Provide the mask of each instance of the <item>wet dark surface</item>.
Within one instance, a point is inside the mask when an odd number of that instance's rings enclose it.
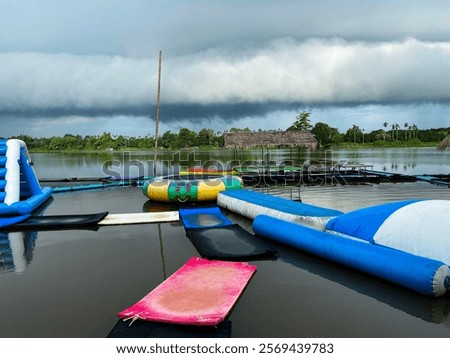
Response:
[[[199,256],[180,223],[167,223],[102,227],[97,230],[68,230],[2,234],[14,248],[22,241],[26,255],[15,255],[16,261],[13,267],[3,264],[0,276],[0,337],[106,337],[117,322],[116,313],[133,304],[144,296],[180,267],[192,256]],[[278,260],[264,260],[250,261],[257,266],[257,271],[228,318],[232,324],[231,337],[450,337],[450,298],[428,298],[391,284],[287,247],[269,242],[279,253]],[[449,198],[450,190],[423,183],[414,183],[351,187],[302,188],[302,198],[305,202],[346,211],[377,203],[415,197]],[[163,204],[149,203],[138,187],[130,187],[55,194],[52,201],[45,211],[46,215],[91,213],[105,211],[120,213],[175,209]],[[230,213],[226,213],[231,220],[250,230],[251,222]]]

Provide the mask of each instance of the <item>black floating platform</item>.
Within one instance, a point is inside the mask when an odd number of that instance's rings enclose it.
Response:
[[[231,321],[225,321],[216,326],[195,326],[170,324],[137,320],[130,325],[129,321],[125,321],[120,318],[108,335],[107,338],[231,338]]]
[[[33,231],[56,230],[79,229],[95,229],[100,221],[104,219],[108,214],[108,212],[99,212],[101,213],[90,214],[68,215],[38,216],[32,216],[28,219],[22,222],[2,228],[2,231]]]
[[[233,224],[228,226],[220,227],[197,229],[186,229],[186,234],[202,257],[209,259],[236,261],[243,260],[253,260],[270,259],[275,260],[278,252],[266,244],[264,239],[261,239],[251,234],[237,224]]]
[[[187,236],[203,258],[230,261],[242,261],[268,259],[275,260],[277,257],[277,252],[266,244],[265,240],[254,236],[237,224],[233,224],[222,212],[218,206],[212,207],[205,207],[186,209],[179,209],[180,217],[185,229]]]

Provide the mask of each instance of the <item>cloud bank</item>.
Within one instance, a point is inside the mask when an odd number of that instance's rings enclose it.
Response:
[[[431,43],[410,39],[400,42],[378,43],[348,42],[341,40],[322,40],[318,39],[299,43],[291,40],[274,41],[266,48],[230,55],[216,51],[211,51],[178,60],[175,66],[169,62],[170,67],[168,76],[169,101],[175,103],[180,100],[184,103],[199,104],[240,103],[295,103],[337,105],[344,104],[383,103],[404,103],[434,101],[445,102],[450,99],[448,88],[450,77],[450,43]]]
[[[223,47],[172,58],[163,58],[162,75],[162,111],[166,122],[189,120],[196,121],[216,119],[224,122],[254,116],[263,117],[280,110],[296,110],[302,106],[339,107],[373,104],[381,105],[431,103],[448,104],[450,100],[450,42],[426,42],[410,38],[396,42],[356,42],[339,39],[312,39],[300,42],[289,39],[279,39],[259,48],[232,50]],[[154,117],[157,74],[157,58],[138,59],[119,56],[79,56],[68,54],[56,54],[12,52],[0,54],[0,114],[12,118],[108,117],[115,116]]]

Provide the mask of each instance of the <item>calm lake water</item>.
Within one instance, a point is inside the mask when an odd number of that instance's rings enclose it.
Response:
[[[0,337],[106,337],[117,321],[116,313],[139,300],[185,263],[191,256],[200,256],[185,235],[184,227],[177,223],[101,227],[98,231],[80,230],[3,234],[3,252],[10,252],[13,264],[4,257],[0,262]],[[450,297],[433,299],[290,248],[270,242],[279,252],[277,261],[254,261],[257,271],[229,317],[232,324],[232,337],[450,337]],[[275,161],[290,160],[300,164],[306,161],[344,160],[372,165],[374,169],[405,174],[450,174],[450,152],[439,152],[432,148],[401,148],[403,149],[345,150],[314,153],[296,150],[210,151],[159,152],[158,173],[168,173],[193,165],[226,165],[253,160],[269,159]],[[450,199],[450,189],[422,182],[410,183],[337,186],[303,186],[298,189],[303,202],[347,212],[359,208],[382,203],[415,198]],[[151,175],[153,152],[115,153],[31,154],[39,178],[100,177],[107,175]],[[91,213],[102,211],[113,213],[172,210],[177,208],[149,202],[138,187],[118,188],[53,194],[53,200],[45,210],[45,215]],[[228,213],[232,219],[251,231],[251,222]]]
[[[266,150],[248,150],[244,151],[224,150],[204,151],[200,150],[162,151],[158,152],[157,174],[164,174],[176,172],[180,169],[194,166],[211,167],[230,167],[255,161],[268,160],[277,162],[290,161],[300,165],[308,161],[324,163],[331,161],[335,162],[360,163],[373,165],[373,169],[404,174],[450,174],[450,151],[439,151],[434,148],[387,148],[385,149],[345,149],[314,152],[294,149]],[[144,175],[148,176],[153,174],[153,152],[134,151],[130,152],[71,153],[37,153],[32,156],[39,178],[53,178],[114,175],[129,176]]]

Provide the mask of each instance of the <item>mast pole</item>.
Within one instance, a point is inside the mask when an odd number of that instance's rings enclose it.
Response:
[[[154,154],[153,167],[153,176],[156,176],[157,165],[157,161],[158,139],[159,124],[160,104],[160,100],[161,78],[161,69],[162,55],[162,51],[159,51],[159,56],[158,75],[157,96],[156,107],[155,128]]]

